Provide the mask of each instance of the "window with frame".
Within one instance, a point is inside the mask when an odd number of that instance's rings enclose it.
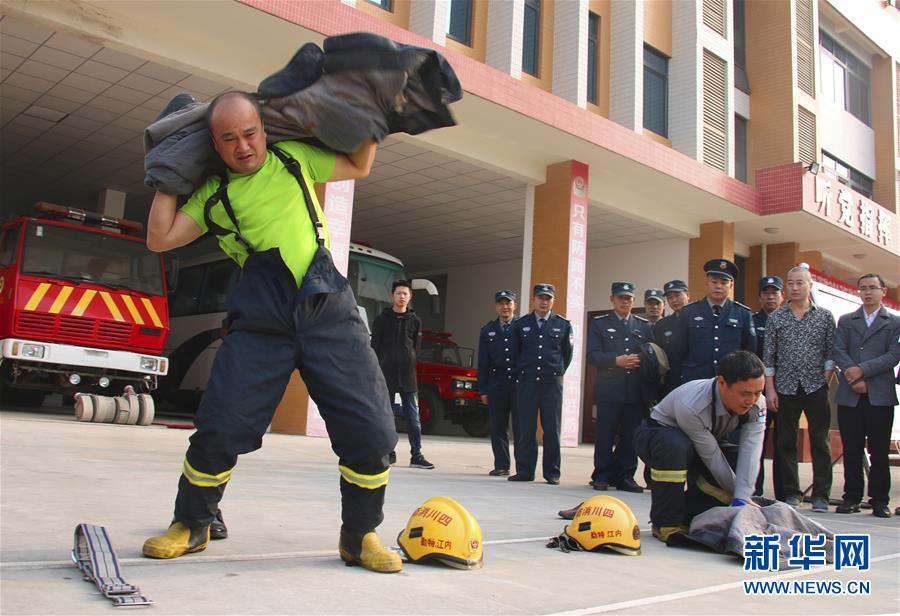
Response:
[[[734,177],[739,180],[746,183],[748,178],[747,157],[747,136],[748,120],[736,114],[734,118],[735,124],[735,130],[734,145],[735,149],[734,156]]]
[[[865,124],[870,125],[870,68],[825,32],[820,30],[820,89],[824,98],[831,101],[853,115]]]
[[[371,4],[373,4],[386,11],[392,12],[392,8],[393,0],[363,0]]]
[[[529,74],[537,77],[539,73],[540,31],[541,7],[541,0],[524,0],[524,13],[522,59],[522,71]]]
[[[6,229],[2,234],[2,239],[0,239],[0,267],[6,267],[13,263],[16,258],[18,248],[19,230],[19,226],[14,226]]]
[[[471,33],[472,11],[473,0],[451,0],[448,4],[448,29],[447,34],[453,39],[466,45],[471,45]]]
[[[874,183],[872,179],[833,156],[823,150],[821,166],[841,183],[851,188],[857,192],[868,198],[873,198]]]
[[[643,111],[643,127],[661,136],[668,137],[667,108],[668,66],[668,58],[645,44],[644,49]]]
[[[599,54],[600,16],[594,13],[590,12],[588,26],[587,66],[587,101],[594,104],[598,103],[598,78]]]

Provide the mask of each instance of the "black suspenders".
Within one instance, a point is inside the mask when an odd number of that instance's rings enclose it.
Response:
[[[235,235],[235,240],[251,255],[254,251],[252,246],[240,233],[239,225],[227,192],[228,182],[228,176],[227,171],[221,175],[219,187],[207,200],[204,205],[204,220],[210,232],[219,237],[231,234]],[[315,230],[318,246],[324,246],[325,239],[324,226],[320,220],[302,173],[299,162],[278,148],[274,146],[270,150],[278,158],[300,186],[308,212],[311,221]],[[234,227],[234,231],[225,228],[214,222],[211,216],[211,210],[220,200],[226,212]]]

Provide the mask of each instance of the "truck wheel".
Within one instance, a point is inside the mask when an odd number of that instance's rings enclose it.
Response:
[[[428,435],[436,433],[437,430],[444,421],[444,415],[443,402],[434,391],[427,389],[419,392],[419,404],[420,418],[422,425],[422,434]]]
[[[0,397],[3,403],[8,405],[35,408],[42,406],[46,395],[44,391],[25,389],[19,389],[3,383],[0,387]]]
[[[469,417],[463,422],[462,427],[467,434],[474,437],[485,437],[490,435],[490,418],[487,412],[474,414]]]

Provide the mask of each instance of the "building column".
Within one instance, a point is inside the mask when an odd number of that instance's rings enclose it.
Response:
[[[700,224],[700,236],[689,240],[689,264],[688,283],[691,299],[698,299],[704,297],[706,293],[706,278],[703,268],[704,263],[712,259],[725,259],[733,261],[734,257],[734,224],[722,222]]]
[[[410,5],[409,30],[440,45],[445,46],[449,17],[450,0],[417,0]]]
[[[744,295],[747,305],[754,310],[759,310],[758,296],[759,292],[758,283],[760,278],[764,276],[779,276],[782,280],[786,280],[787,271],[799,263],[806,262],[812,268],[819,271],[823,270],[823,260],[822,253],[818,251],[799,251],[799,243],[793,242],[752,246],[747,261],[744,282]]]
[[[552,71],[552,93],[573,103],[582,108],[586,108],[587,100],[587,73],[588,61],[587,54],[589,1],[585,0],[567,0],[555,3],[553,64]]]
[[[534,284],[547,282],[555,285],[557,292],[554,311],[570,320],[574,331],[573,358],[564,378],[561,428],[561,445],[571,447],[577,446],[579,438],[579,419],[581,415],[585,310],[584,305],[588,186],[588,166],[577,161],[567,161],[549,166],[546,172],[546,182],[534,188],[534,197],[530,273],[531,284],[522,290],[531,300],[531,290]]]
[[[610,89],[609,118],[619,124],[640,134],[643,130],[643,2],[616,1],[611,3],[610,50]]]
[[[896,148],[898,137],[900,117],[900,104],[897,100],[897,89],[900,78],[900,65],[896,65],[891,57],[884,58],[877,55],[873,57],[870,82],[871,86],[871,113],[875,142],[875,164],[876,176],[874,186],[874,200],[887,209],[900,214],[900,170],[897,165],[899,151]]]
[[[524,17],[524,0],[505,0],[488,3],[487,45],[485,63],[518,79],[521,79],[522,52]]]
[[[336,268],[344,275],[348,274],[349,250],[355,182],[351,180],[316,185],[316,192],[325,215],[329,232],[331,250]],[[295,370],[272,420],[271,431],[276,433],[297,434],[324,437],[328,437],[324,422],[315,403],[310,397],[307,389],[299,373]]]

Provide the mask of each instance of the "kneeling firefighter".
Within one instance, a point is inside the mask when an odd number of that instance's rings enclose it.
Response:
[[[665,542],[672,533],[687,529],[694,516],[715,506],[732,506],[753,505],[751,498],[757,477],[764,438],[766,416],[765,399],[761,396],[765,383],[763,364],[754,354],[738,350],[727,355],[718,362],[718,377],[687,382],[674,390],[655,406],[635,434],[635,444],[638,454],[648,468],[652,501],[650,514],[653,536]],[[740,427],[739,445],[728,442],[726,436]]]

